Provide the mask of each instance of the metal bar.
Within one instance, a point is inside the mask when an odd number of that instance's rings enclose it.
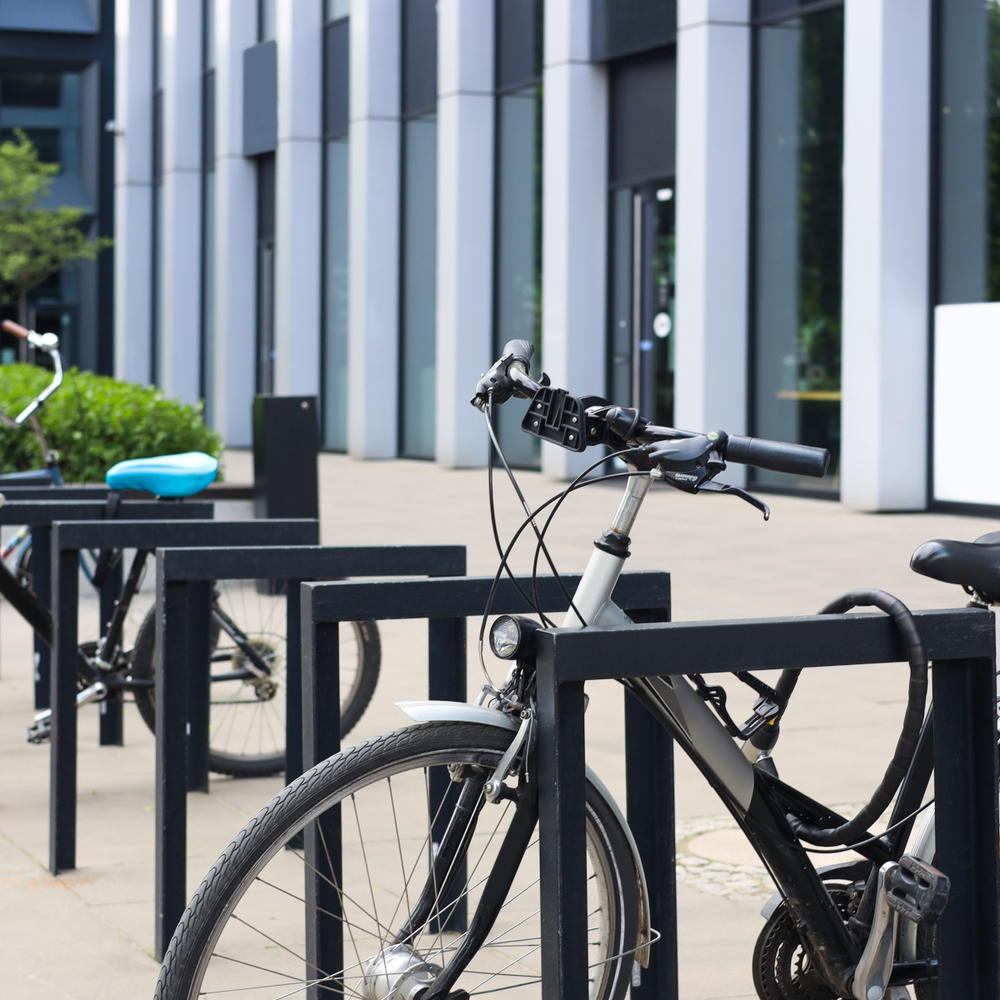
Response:
[[[374,581],[361,584],[354,581],[304,584],[313,594],[314,621],[407,618],[444,618],[477,616],[483,613],[493,581],[492,577],[464,577],[436,577],[430,580]],[[669,604],[669,574],[661,572],[639,572],[622,575],[613,594],[619,606],[659,607]],[[510,580],[504,578],[498,586],[492,609],[493,613],[529,614],[534,611],[517,592]],[[538,577],[538,594],[543,610],[550,612],[565,610],[569,605],[553,576]],[[580,575],[566,575],[561,578],[571,593],[580,579]],[[530,593],[531,581],[526,577],[520,581],[523,589]]]
[[[301,545],[318,543],[318,521],[309,520],[221,521],[192,519],[188,520],[130,520],[61,522],[61,546],[92,547],[150,548],[207,545],[218,546]]]
[[[171,545],[169,553],[165,553],[167,576],[172,579],[199,579],[211,574],[220,579],[254,579],[269,577],[308,580],[319,580],[353,576],[448,576],[464,573],[465,546],[361,546],[335,547],[300,544],[283,544],[281,551],[261,552],[258,548],[237,546],[187,548]]]
[[[199,791],[207,793],[209,789],[209,741],[211,690],[211,662],[210,621],[211,583],[207,581],[189,581],[183,584],[186,599],[185,620],[185,658],[176,662],[186,664],[188,676],[187,705],[187,791]]]
[[[466,622],[464,617],[428,620],[428,699],[433,700],[465,702],[467,698],[466,663]],[[450,888],[441,900],[441,909],[448,913],[442,929],[447,932],[461,933],[467,929],[467,902],[463,890],[466,883],[467,864],[463,857],[456,872],[456,876]],[[437,817],[432,826],[432,842],[439,845],[444,838],[451,815],[449,810],[439,810],[447,795],[451,780],[446,768],[436,767],[429,771],[429,815]]]
[[[341,905],[337,889],[341,882],[341,863],[340,808],[338,804],[305,829],[305,845],[306,943],[307,976],[314,978],[343,967],[343,951]],[[313,627],[305,621],[308,601],[303,601],[302,684],[302,765],[306,770],[337,752],[340,745],[339,629],[336,623],[319,624]],[[316,987],[310,987],[306,996],[320,1000]]]
[[[627,818],[639,852],[649,891],[650,922],[652,927],[664,931],[677,926],[673,741],[631,693],[624,692]],[[676,934],[668,933],[650,949],[648,967],[637,971],[640,978],[631,988],[631,1000],[678,1000],[678,963]],[[635,622],[670,621],[670,608],[626,610]]]
[[[156,855],[154,948],[157,960],[162,958],[186,904],[186,772],[188,688],[185,629],[189,598],[188,585],[182,582],[163,582],[157,580],[156,641],[156,688],[155,699],[156,721]]]
[[[557,683],[551,650],[546,650],[538,657],[538,742],[540,883],[542,1000],[562,1000],[587,996],[587,931],[585,811],[584,707],[583,682]]]
[[[949,900],[939,924],[939,964],[938,997],[942,1000],[998,1000],[998,914],[1000,906],[1000,856],[998,852],[996,677],[993,656],[948,661],[936,657],[933,669],[935,727],[936,864],[951,880]]]
[[[306,624],[307,602],[303,599],[302,686],[302,768],[307,770],[340,750],[339,627],[337,623]]]
[[[559,681],[594,679],[607,676],[607,663],[614,663],[617,677],[637,677],[653,673],[722,672],[746,670],[906,661],[906,652],[893,621],[885,615],[853,614],[750,620],[640,624],[616,628],[591,627],[584,630],[540,631],[537,639],[540,650],[551,643],[559,647]],[[973,609],[914,611],[929,659],[992,656],[995,642],[992,616]]]
[[[106,507],[106,502],[67,499],[63,494],[74,491],[61,488],[49,492],[53,499],[19,500],[10,496],[8,491],[0,490],[7,500],[0,508],[0,524],[26,524],[34,528],[60,521],[80,520],[85,521],[102,520]],[[212,519],[214,504],[206,502],[188,502],[181,504],[169,504],[159,501],[126,501],[119,508],[117,519],[141,520],[173,520]]]
[[[51,527],[35,526],[32,530],[32,585],[35,593],[41,603],[46,607],[52,607],[52,598]],[[34,636],[34,674],[35,710],[41,710],[51,707],[51,650],[47,641],[36,632]],[[0,514],[5,509],[0,505]]]
[[[123,717],[123,701],[121,692],[115,689],[100,703],[99,726],[99,746],[124,746]],[[108,576],[100,591],[100,628],[102,637],[106,634],[123,586],[122,563],[120,559]]]
[[[303,730],[302,697],[301,580],[288,580],[286,591],[286,672],[285,676],[286,722],[285,780],[288,784],[303,772],[302,760]]]
[[[77,711],[76,702],[78,663],[77,616],[78,598],[79,550],[54,548],[52,558],[54,635],[52,683],[52,706],[50,761],[50,824],[49,865],[52,875],[76,867],[76,801],[77,771],[76,767]]]

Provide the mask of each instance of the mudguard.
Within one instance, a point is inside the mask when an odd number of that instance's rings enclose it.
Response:
[[[649,947],[653,937],[650,920],[648,887],[641,859],[631,831],[621,809],[599,777],[587,765],[586,778],[601,797],[618,821],[631,853],[637,877],[637,889],[640,907],[637,946],[635,960],[643,967],[648,967]],[[464,703],[441,701],[396,702],[397,707],[417,723],[437,721],[456,721],[483,724],[512,731],[518,730],[518,723],[496,709]]]

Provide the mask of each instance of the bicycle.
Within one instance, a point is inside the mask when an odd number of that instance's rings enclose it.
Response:
[[[212,673],[209,766],[215,772],[235,776],[270,775],[284,770],[285,702],[285,601],[263,581],[215,581],[211,605]],[[126,622],[138,594],[151,551],[139,549],[134,556],[110,621],[100,639],[80,645],[77,706],[130,692],[145,724],[155,733],[155,608],[150,608],[137,628],[133,646],[125,642]],[[117,514],[123,490],[147,491],[164,502],[180,501],[202,491],[217,477],[218,461],[207,454],[193,453],[122,461],[106,472],[106,482],[111,489],[106,510],[108,518]],[[381,649],[376,623],[364,620],[342,630],[341,655],[345,668],[342,685],[342,732],[346,735],[361,717],[373,694],[379,673]],[[2,327],[53,359],[54,380],[13,419],[0,411],[0,420],[16,429],[30,421],[45,460],[44,470],[0,476],[0,486],[46,483],[57,489],[62,485],[58,453],[49,448],[37,416],[41,407],[64,382],[57,335],[39,335],[7,320]],[[0,592],[48,645],[52,642],[52,616],[32,590],[30,528],[18,530],[3,552],[11,566],[0,563]],[[99,589],[124,554],[104,552],[80,558],[86,577]],[[46,742],[50,732],[51,709],[39,711],[26,735],[30,743]]]
[[[374,1000],[461,1000],[495,991],[536,997],[540,985],[534,633],[551,622],[503,615],[489,626],[489,648],[510,667],[503,685],[488,680],[474,706],[425,702],[399,705],[416,724],[350,747],[306,772],[259,811],[221,855],[193,896],[166,951],[155,1000],[188,1000],[217,991],[252,998],[342,995]],[[891,765],[867,807],[851,822],[779,781],[772,754],[798,671],[784,671],[774,689],[753,675],[736,675],[758,694],[752,716],[741,727],[729,716],[721,688],[710,688],[698,674],[622,681],[694,761],[748,837],[781,890],[770,904],[754,956],[754,984],[762,1000],[901,997],[906,983],[916,983],[920,1000],[935,996],[934,920],[947,899],[948,879],[932,867],[933,845],[923,830],[914,854],[903,854],[929,780],[929,760],[913,750],[931,722],[924,712],[928,667],[912,616],[898,601],[879,592],[853,592],[824,609],[832,613],[871,603],[892,615],[907,642],[912,681],[902,735]],[[472,402],[486,412],[493,447],[506,467],[493,430],[493,409],[514,395],[531,400],[521,428],[576,451],[601,443],[626,462],[627,471],[598,477],[625,480],[624,494],[609,528],[599,536],[583,577],[571,596],[563,628],[629,623],[611,600],[641,504],[655,479],[685,492],[736,495],[769,516],[768,506],[745,490],[714,481],[730,462],[818,478],[827,472],[828,451],[716,432],[696,433],[652,425],[636,411],[595,397],[576,397],[530,376],[531,344],[512,340],[479,385]],[[620,1000],[656,945],[642,867],[626,821],[606,789],[587,768],[586,801],[589,996]],[[533,575],[543,557],[555,573],[543,537],[564,498],[590,481],[580,477],[548,502],[527,514],[506,548],[495,534],[502,574],[517,536],[530,527],[537,537]],[[816,870],[807,860],[803,843],[851,846],[863,860]],[[900,789],[887,833],[873,837],[866,829]],[[488,606],[479,638],[483,649]]]

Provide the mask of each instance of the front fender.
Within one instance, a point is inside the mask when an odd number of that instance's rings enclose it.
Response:
[[[648,888],[643,866],[633,835],[619,806],[598,776],[587,765],[586,778],[614,815],[625,838],[634,863],[640,907],[636,959],[642,967],[648,967],[649,951],[652,935],[650,920]],[[417,723],[437,721],[456,721],[483,724],[514,731],[519,728],[517,722],[496,709],[464,703],[441,701],[396,702],[397,707]]]

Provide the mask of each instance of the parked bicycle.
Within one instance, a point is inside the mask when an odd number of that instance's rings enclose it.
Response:
[[[157,1000],[188,1000],[216,992],[248,998],[341,995],[372,1000],[451,1000],[495,993],[524,997],[540,993],[540,954],[534,634],[548,619],[500,616],[489,629],[489,647],[510,667],[503,684],[486,683],[476,704],[407,703],[400,706],[417,724],[358,744],[322,762],[284,789],[245,826],[211,869],[191,900],[167,950],[155,994]],[[826,608],[831,613],[871,603],[893,615],[910,652],[911,684],[903,731],[892,762],[870,803],[850,822],[779,780],[773,752],[798,671],[785,671],[774,688],[752,674],[735,675],[758,695],[751,717],[740,726],[729,716],[721,687],[709,687],[698,674],[622,681],[699,768],[746,835],[779,887],[754,953],[753,981],[761,1000],[903,997],[910,982],[922,1000],[936,996],[935,919],[947,898],[948,880],[933,868],[933,822],[927,820],[911,854],[903,854],[931,778],[929,756],[913,752],[932,720],[924,712],[928,667],[912,617],[898,601],[879,592],[856,592]],[[713,493],[741,498],[768,515],[767,505],[744,490],[715,481],[730,462],[797,475],[824,476],[830,457],[825,450],[716,432],[696,433],[653,425],[633,409],[567,393],[529,375],[530,344],[514,340],[479,384],[473,402],[486,413],[494,448],[493,410],[513,395],[531,400],[522,429],[575,451],[601,443],[626,462],[628,471],[600,477],[624,479],[624,495],[608,529],[598,537],[563,627],[628,624],[610,597],[629,551],[632,526],[654,481],[692,494]],[[620,1000],[656,946],[641,861],[622,813],[595,775],[587,769],[586,814],[589,997]],[[953,573],[988,601],[1000,596],[1000,560],[996,546],[973,553],[977,574]],[[537,533],[536,562],[547,560],[544,533],[565,496],[587,483],[582,478],[527,516],[521,529]],[[809,861],[807,844],[854,848],[862,860],[816,869]],[[887,832],[875,837],[867,829],[897,795]]]
[[[214,583],[211,608],[212,668],[209,767],[218,773],[240,776],[275,774],[285,765],[285,601],[264,581],[222,581]],[[155,731],[155,608],[149,609],[135,633],[134,644],[126,641],[126,627],[152,552],[141,550],[135,552],[113,615],[100,639],[80,645],[78,706],[129,692],[149,730]],[[106,481],[111,490],[105,516],[114,516],[124,490],[147,491],[165,502],[181,500],[204,490],[217,476],[218,460],[196,452],[123,461],[107,471]],[[380,639],[375,622],[355,622],[341,631],[342,695],[342,733],[349,732],[364,712],[376,686],[380,663]],[[60,487],[59,454],[48,447],[38,416],[41,407],[64,382],[57,335],[38,334],[7,320],[2,327],[52,359],[53,379],[14,419],[0,412],[0,420],[15,429],[30,423],[44,458],[44,468],[35,472],[0,475],[0,488],[43,483]],[[32,591],[30,528],[19,529],[5,548],[6,564],[0,562],[0,592],[48,645],[52,642],[52,615]],[[99,587],[124,554],[119,552],[93,553],[82,562],[85,574]],[[27,733],[29,742],[46,742],[50,733],[51,709],[38,713]]]

